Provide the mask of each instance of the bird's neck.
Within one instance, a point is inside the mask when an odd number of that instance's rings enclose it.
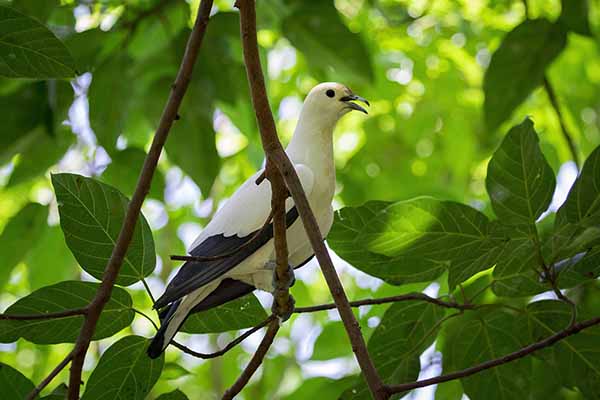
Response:
[[[321,168],[333,168],[333,131],[337,122],[338,118],[333,119],[318,113],[318,110],[310,110],[304,106],[292,138],[286,150],[287,154],[294,163],[301,163],[306,164],[317,170]]]

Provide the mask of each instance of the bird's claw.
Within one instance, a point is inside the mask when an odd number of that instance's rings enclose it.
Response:
[[[289,293],[287,304],[280,308],[277,302],[278,301],[274,301],[272,307],[272,313],[277,316],[280,320],[280,322],[284,322],[288,320],[294,312],[295,306],[295,300],[293,296]]]
[[[274,266],[273,271],[273,287],[276,289],[281,288],[286,290],[294,286],[294,285],[296,281],[293,267],[292,266],[288,264],[288,271],[287,276],[289,277],[289,281],[282,281],[277,279],[277,274],[276,265]]]

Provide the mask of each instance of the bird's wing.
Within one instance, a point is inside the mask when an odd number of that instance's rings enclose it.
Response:
[[[271,192],[270,183],[265,180],[259,185],[255,185],[255,179],[260,175],[260,171],[243,184],[217,213],[191,247],[190,254],[194,256],[214,256],[234,252],[231,256],[216,259],[212,261],[186,262],[169,284],[164,294],[155,303],[154,308],[160,308],[188,294],[194,290],[224,275],[268,242],[273,236],[272,224],[258,233],[263,226],[270,213],[270,204]],[[313,172],[306,166],[298,163],[295,167],[303,187],[307,194],[311,193],[314,183]],[[286,223],[288,227],[297,219],[298,214],[292,202],[290,198],[286,203]],[[252,237],[252,243],[246,245]]]

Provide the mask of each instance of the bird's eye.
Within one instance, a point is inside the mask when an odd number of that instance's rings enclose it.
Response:
[[[330,89],[326,91],[326,95],[331,98],[332,98],[336,95],[335,94],[334,90]]]

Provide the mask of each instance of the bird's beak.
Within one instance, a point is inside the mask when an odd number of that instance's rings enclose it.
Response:
[[[347,106],[348,109],[360,111],[366,114],[368,114],[367,110],[353,101],[358,101],[362,102],[368,106],[370,106],[370,104],[367,100],[362,97],[357,95],[351,94],[340,98],[340,101],[344,102]]]

